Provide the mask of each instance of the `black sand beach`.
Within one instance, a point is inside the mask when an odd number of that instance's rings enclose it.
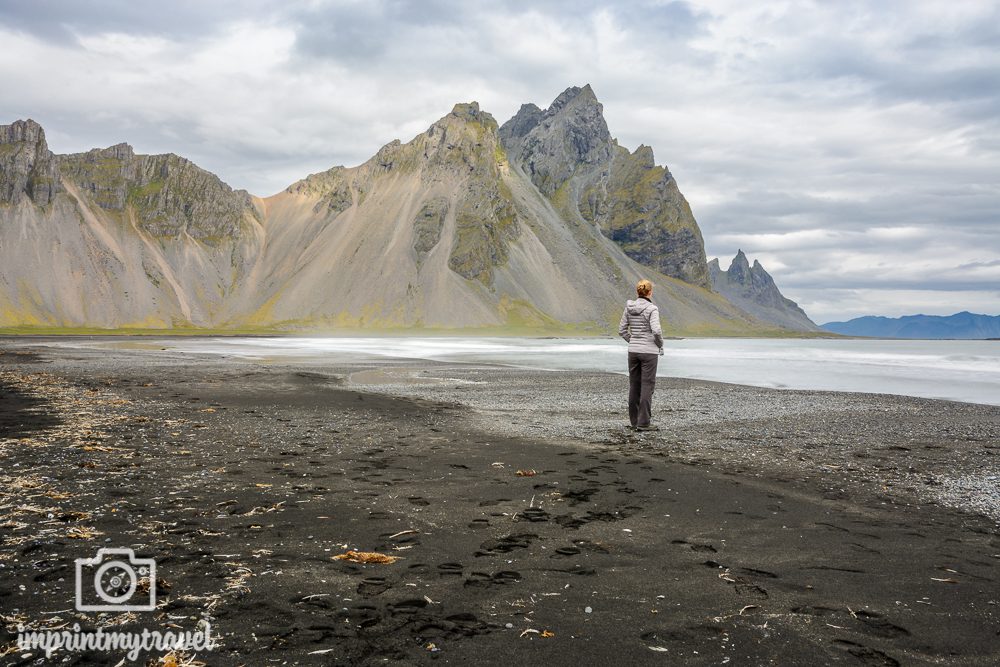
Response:
[[[14,646],[18,623],[38,627],[191,628],[208,618],[222,646],[194,658],[208,665],[487,664],[996,665],[1000,660],[1000,518],[996,511],[1000,408],[887,396],[782,391],[661,378],[656,397],[658,433],[632,435],[609,412],[622,406],[627,378],[618,375],[557,373],[401,360],[346,364],[185,356],[142,341],[131,348],[45,348],[43,339],[0,340],[0,599],[2,664],[117,664],[123,655],[58,654],[47,662]],[[74,559],[92,555],[101,546],[129,547],[157,561],[159,605],[155,612],[80,614],[74,610]],[[395,563],[362,565],[332,558],[351,549],[398,556]]]

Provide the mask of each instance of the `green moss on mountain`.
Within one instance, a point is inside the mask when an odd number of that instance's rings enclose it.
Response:
[[[120,144],[106,149],[96,149],[85,153],[60,156],[58,163],[61,176],[74,183],[81,192],[101,208],[114,213],[132,212],[138,226],[153,236],[171,238],[186,234],[197,240],[212,245],[237,236],[244,220],[258,216],[246,192],[233,190],[214,175],[198,167],[188,160],[172,154],[147,156],[135,154],[128,144]]]
[[[507,261],[510,242],[518,235],[516,210],[508,197],[504,197],[497,189],[483,192],[475,189],[462,202],[456,214],[456,226],[455,241],[449,257],[449,267],[457,273],[470,280],[476,280],[487,286],[493,285],[493,269]]]
[[[435,197],[425,202],[413,220],[414,232],[413,248],[416,254],[418,266],[428,254],[440,240],[441,233],[449,207],[449,201],[443,197]]]
[[[599,226],[603,233],[617,243],[630,257],[667,275],[681,278],[693,284],[708,286],[708,276],[701,235],[688,203],[679,190],[670,172],[664,167],[655,165],[652,150],[641,145],[634,153],[618,146],[605,179],[594,182],[582,192],[578,202],[579,212],[583,218]]]

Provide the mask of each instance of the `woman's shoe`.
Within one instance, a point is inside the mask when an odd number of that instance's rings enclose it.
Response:
[[[638,431],[656,431],[660,430],[658,426],[650,424],[645,426],[637,426],[636,429]]]

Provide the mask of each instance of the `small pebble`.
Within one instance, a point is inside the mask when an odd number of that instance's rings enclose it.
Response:
[[[593,612],[592,607],[588,606],[584,609],[585,613],[590,614]]]

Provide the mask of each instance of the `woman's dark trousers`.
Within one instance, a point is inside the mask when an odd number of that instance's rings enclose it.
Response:
[[[629,379],[629,391],[628,408],[631,425],[635,427],[644,427],[650,425],[651,415],[651,401],[654,389],[659,355],[652,353],[628,353]]]

